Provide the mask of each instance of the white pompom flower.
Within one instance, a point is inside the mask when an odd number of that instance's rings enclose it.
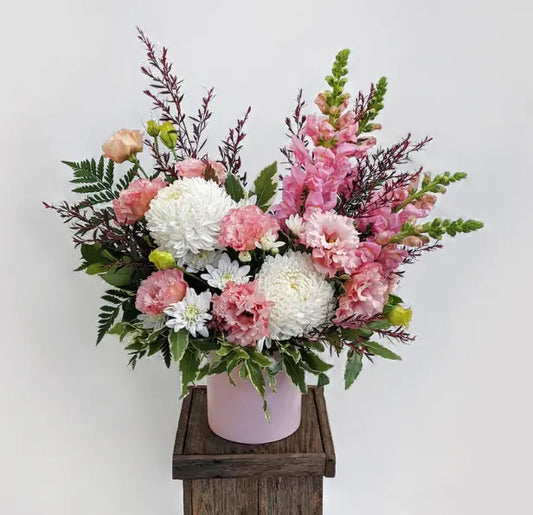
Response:
[[[150,208],[145,215],[148,230],[158,246],[160,250],[170,252],[179,261],[183,263],[194,261],[191,256],[215,250],[220,247],[218,240],[223,217],[236,205],[223,188],[213,181],[208,181],[199,177],[181,179],[160,190],[150,204]]]
[[[292,337],[300,337],[305,335],[325,324],[331,316],[334,305],[334,290],[321,273],[317,272],[309,255],[301,252],[290,251],[285,254],[267,257],[257,276],[258,286],[257,291],[269,301],[274,302],[269,318],[269,327],[272,339],[281,340],[286,340]]]

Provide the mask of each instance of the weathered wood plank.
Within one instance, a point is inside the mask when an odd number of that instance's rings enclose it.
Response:
[[[174,458],[173,479],[219,478],[263,476],[287,476],[310,475],[323,475],[325,470],[325,457],[324,453],[302,454],[291,454],[233,455],[222,456],[218,455],[185,455]]]
[[[260,478],[258,488],[259,506],[258,515],[322,515],[322,476],[301,477],[270,477]]]
[[[193,515],[193,501],[192,497],[193,481],[191,480],[184,480],[183,483],[183,497],[184,515]]]
[[[184,453],[186,438],[187,429],[189,422],[190,413],[190,409],[192,398],[193,393],[191,388],[189,388],[189,395],[184,398],[179,419],[175,442],[173,455],[175,455]]]
[[[231,478],[229,479],[199,479],[192,482],[192,495],[193,515],[253,515],[257,514],[258,499],[258,492],[257,479],[243,478]],[[288,511],[285,515],[289,515]]]
[[[331,478],[335,477],[336,467],[336,459],[327,410],[323,390],[323,388],[316,388],[313,392],[315,397],[317,414],[321,436],[321,440],[324,448],[325,456],[325,471],[324,475]]]

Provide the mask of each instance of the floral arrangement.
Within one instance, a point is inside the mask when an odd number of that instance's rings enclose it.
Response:
[[[148,120],[144,131],[120,130],[104,143],[102,158],[66,163],[73,171],[73,191],[84,196],[80,202],[50,205],[71,228],[83,261],[78,269],[100,277],[109,284],[99,316],[97,343],[107,334],[116,334],[125,342],[132,368],[140,358],[161,353],[168,368],[174,360],[181,373],[184,395],[188,385],[210,374],[238,372],[242,379],[248,378],[263,397],[268,383],[274,388],[277,373],[284,370],[303,393],[306,389],[305,372],[315,375],[319,385],[327,385],[329,364],[320,355],[327,352],[339,355],[346,350],[345,386],[349,388],[361,370],[364,358],[401,359],[384,342],[409,342],[414,339],[407,331],[412,312],[394,292],[405,266],[427,252],[441,247],[441,237],[479,230],[484,224],[474,220],[426,219],[446,187],[467,177],[465,173],[431,175],[410,165],[412,154],[424,149],[430,138],[415,143],[410,134],[389,148],[378,148],[374,135],[381,127],[375,121],[382,108],[387,86],[385,77],[352,99],[346,91],[348,50],[339,51],[327,80],[328,88],[314,99],[320,114],[304,114],[305,103],[300,90],[294,112],[286,121],[289,144],[281,150],[286,166],[280,180],[276,161],[261,171],[250,185],[240,157],[249,108],[219,147],[216,158],[206,150],[205,130],[211,115],[212,89],[207,91],[195,115],[184,114],[181,81],[174,73],[164,47],[160,52],[140,30],[139,37],[146,47],[148,64],[140,69],[151,81],[145,93],[152,100],[158,119]],[[148,164],[141,165],[140,154],[147,156]],[[126,164],[119,174],[116,165]]]

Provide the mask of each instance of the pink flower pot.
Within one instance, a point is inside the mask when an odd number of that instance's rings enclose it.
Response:
[[[270,422],[265,418],[262,399],[253,386],[248,380],[243,380],[238,377],[238,368],[231,374],[236,386],[232,386],[226,373],[207,377],[207,412],[209,426],[214,433],[223,438],[231,441],[248,444],[258,444],[270,442],[282,439],[292,434],[298,429],[301,419],[301,393],[293,384],[284,371],[276,376],[276,393],[272,392],[267,383],[265,398],[268,404],[268,409],[270,416]]]

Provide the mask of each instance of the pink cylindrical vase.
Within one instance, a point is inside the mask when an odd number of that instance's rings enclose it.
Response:
[[[265,418],[262,399],[249,380],[243,380],[239,378],[238,369],[235,369],[231,376],[237,386],[231,384],[226,373],[207,377],[207,413],[209,426],[214,433],[223,438],[235,442],[249,444],[258,444],[270,442],[282,439],[292,434],[298,429],[301,419],[301,394],[284,371],[279,373],[276,377],[275,393],[269,388],[267,380],[265,398],[267,402],[270,416],[270,422]]]

